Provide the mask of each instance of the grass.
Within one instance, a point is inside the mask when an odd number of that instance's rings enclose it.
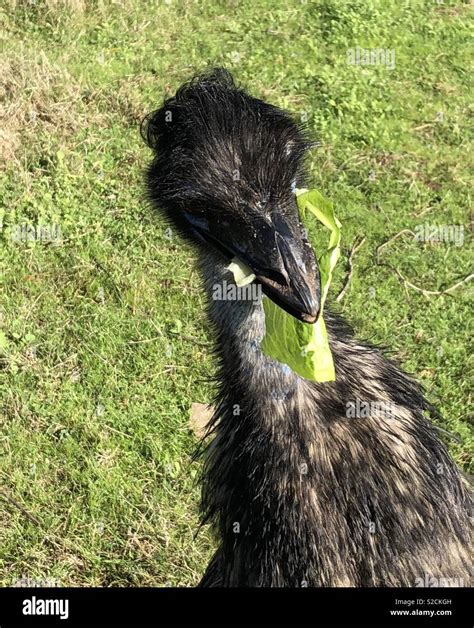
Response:
[[[0,242],[0,585],[10,585],[23,576],[70,585],[194,585],[212,553],[213,541],[205,528],[196,537],[199,465],[190,461],[196,441],[188,426],[189,404],[209,401],[213,392],[206,380],[214,371],[193,253],[154,215],[144,200],[142,175],[150,154],[139,138],[139,120],[194,72],[214,64],[226,65],[252,93],[299,114],[320,143],[308,159],[312,184],[333,200],[342,223],[345,256],[358,238],[367,237],[356,256],[351,286],[339,308],[355,327],[359,336],[382,344],[424,383],[429,398],[444,415],[438,422],[455,461],[466,470],[472,458],[472,435],[469,429],[469,338],[472,333],[471,288],[468,282],[449,294],[428,297],[404,284],[393,268],[414,284],[433,291],[448,288],[470,273],[469,124],[473,115],[469,95],[468,5],[458,2],[380,0],[364,1],[305,1],[124,2],[4,1],[1,16],[0,88],[2,96]],[[403,229],[416,230],[431,225],[463,225],[465,242],[422,242],[405,233],[382,249],[377,264],[376,248]],[[395,50],[396,67],[348,65],[347,50],[355,47]],[[20,224],[60,225],[61,242],[12,240]],[[342,287],[346,270],[342,260],[335,275],[333,295]]]

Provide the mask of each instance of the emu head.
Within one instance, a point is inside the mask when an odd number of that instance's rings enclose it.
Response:
[[[300,129],[286,112],[250,96],[236,86],[230,74],[225,69],[215,69],[186,83],[158,110],[147,116],[142,127],[142,135],[154,152],[154,159],[147,173],[148,196],[185,238],[228,262],[235,257],[246,263],[254,272],[265,294],[292,315],[307,322],[314,322],[318,317],[320,306],[320,279],[315,257],[299,218],[294,189],[302,174],[302,160],[309,143]]]

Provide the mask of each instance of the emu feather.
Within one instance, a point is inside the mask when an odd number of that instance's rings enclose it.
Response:
[[[201,491],[203,520],[213,525],[219,547],[200,584],[204,586],[413,586],[425,577],[452,578],[469,585],[471,565],[469,556],[470,500],[456,467],[426,416],[430,409],[417,383],[374,347],[357,341],[345,323],[328,309],[325,318],[337,375],[336,382],[312,383],[261,352],[260,344],[266,329],[262,303],[251,299],[213,300],[214,286],[234,279],[227,267],[235,255],[250,265],[265,293],[295,316],[310,322],[316,320],[321,299],[319,276],[315,260],[308,248],[291,189],[292,183],[306,187],[302,160],[310,141],[287,113],[250,96],[236,86],[228,72],[218,69],[191,80],[146,120],[142,132],[155,154],[147,175],[150,199],[198,251],[218,365],[212,425],[213,440],[206,449]],[[363,416],[353,411],[362,405],[374,409]]]

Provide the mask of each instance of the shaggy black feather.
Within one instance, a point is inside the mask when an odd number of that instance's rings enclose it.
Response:
[[[266,329],[262,304],[248,301],[216,301],[211,298],[213,287],[222,281],[232,282],[225,251],[206,243],[188,220],[190,213],[208,226],[218,214],[221,224],[237,224],[239,238],[249,237],[245,225],[275,207],[298,223],[291,185],[302,180],[302,158],[310,142],[288,114],[237,89],[229,73],[219,68],[190,81],[145,120],[142,133],[156,154],[147,175],[149,196],[179,231],[198,248],[205,288],[209,296],[208,314],[215,332],[218,369],[215,411],[210,428],[215,437],[205,451],[202,501],[203,521],[213,523],[220,546],[202,579],[201,586],[415,586],[428,577],[451,579],[449,583],[469,585],[470,563],[468,555],[470,499],[456,467],[426,416],[429,407],[418,384],[374,347],[356,341],[347,325],[332,313],[325,314],[337,375],[336,381],[319,384],[302,379],[286,367],[262,354],[258,345]],[[352,416],[348,410],[356,401],[375,404],[383,402],[390,412],[370,411],[369,416]]]
[[[277,204],[284,208],[288,203],[292,204],[290,189],[293,181],[298,181],[301,174],[301,158],[312,144],[287,113],[250,96],[235,87],[231,74],[221,68],[216,68],[182,86],[173,97],[166,100],[161,108],[147,116],[142,125],[142,136],[156,154],[147,174],[149,197],[167,216],[184,238],[195,239],[182,215],[183,210],[205,218],[222,214],[223,208],[245,220],[251,211],[259,211],[261,207]]]

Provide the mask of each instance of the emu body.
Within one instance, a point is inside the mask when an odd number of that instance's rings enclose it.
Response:
[[[245,301],[239,303],[211,300],[209,313],[216,330],[220,369],[215,417],[215,437],[207,453],[203,482],[203,507],[207,520],[215,521],[221,545],[201,584],[211,586],[414,586],[425,574],[470,582],[468,501],[459,473],[425,416],[426,403],[417,384],[379,353],[377,349],[358,343],[337,316],[325,315],[337,374],[337,381],[319,385],[305,380],[262,354],[259,344],[264,334],[263,305]],[[201,263],[209,296],[213,285],[229,278],[229,272],[208,254]],[[358,401],[387,408],[367,417],[349,412]]]
[[[212,299],[215,285],[234,281],[226,266],[236,254],[253,269],[265,293],[295,316],[314,321],[318,314],[318,274],[307,246],[291,190],[291,182],[303,183],[301,161],[309,142],[287,114],[238,90],[227,72],[219,70],[190,82],[148,119],[144,132],[156,155],[148,173],[149,196],[175,227],[198,248],[218,357],[217,393],[212,428],[214,438],[205,453],[202,499],[203,520],[214,525],[220,545],[200,584],[204,586],[413,586],[426,575],[469,583],[469,498],[456,467],[424,414],[429,410],[418,385],[375,348],[357,342],[343,321],[328,312],[325,317],[336,370],[336,382],[314,383],[300,377],[285,366],[262,355],[259,344],[265,332],[263,305],[252,300],[220,301]],[[362,417],[349,411],[362,403],[371,408],[383,406],[389,411],[372,410]]]

